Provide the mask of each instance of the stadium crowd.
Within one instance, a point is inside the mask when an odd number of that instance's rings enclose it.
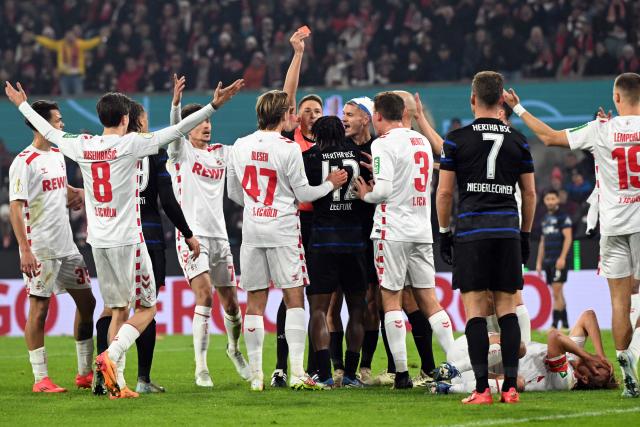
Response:
[[[149,1],[99,0],[30,1],[5,0],[0,9],[0,80],[21,81],[29,94],[69,95],[87,91],[103,93],[108,91],[137,92],[167,91],[171,84],[167,76],[174,73],[187,76],[187,91],[210,88],[213,81],[230,81],[243,76],[247,88],[279,87],[290,58],[288,35],[302,24],[310,26],[314,33],[302,65],[301,86],[346,86],[469,79],[477,70],[492,69],[500,71],[509,79],[552,77],[563,79],[639,71],[640,43],[640,2],[628,0],[315,0],[300,2],[292,0]]]

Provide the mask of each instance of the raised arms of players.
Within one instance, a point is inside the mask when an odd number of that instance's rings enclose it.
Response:
[[[296,94],[299,82],[299,77],[303,54],[304,54],[305,44],[304,39],[308,37],[310,33],[299,29],[290,37],[290,42],[294,50],[294,54],[286,75],[284,84],[283,91],[287,93],[290,106],[294,108],[294,112],[295,114],[296,102]]]
[[[555,130],[524,109],[520,104],[520,99],[512,88],[508,91],[504,91],[503,93],[505,101],[523,121],[527,127],[539,137],[546,146],[556,146],[569,147],[569,141],[566,134],[566,131],[561,131]]]
[[[416,92],[414,95],[416,106],[416,112],[414,117],[420,129],[420,131],[429,141],[431,146],[434,153],[440,153],[442,149],[443,142],[443,138],[437,133],[429,123],[424,112],[423,105],[421,102],[419,94]]]

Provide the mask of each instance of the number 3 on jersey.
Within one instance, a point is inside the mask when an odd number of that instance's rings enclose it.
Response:
[[[100,162],[96,163],[92,163],[91,167],[93,184],[93,191],[96,201],[103,203],[107,203],[112,201],[112,187],[109,181],[110,179],[110,164],[107,162]]]
[[[261,194],[261,192],[259,184],[258,175],[263,176],[268,178],[266,193],[263,203],[266,206],[271,206],[274,199],[274,195],[277,183],[277,173],[274,169],[262,168],[258,169],[255,165],[247,165],[245,168],[244,175],[242,181],[242,186],[248,196],[250,196],[256,203]]]
[[[419,166],[419,174],[420,176],[414,179],[414,183],[415,189],[419,192],[425,192],[427,189],[429,166],[429,156],[426,152],[422,151],[418,151],[414,153],[414,160],[415,164]]]

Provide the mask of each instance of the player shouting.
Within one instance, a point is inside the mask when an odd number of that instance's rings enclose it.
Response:
[[[103,374],[106,387],[112,398],[138,397],[137,393],[130,390],[124,385],[124,361],[122,357],[154,317],[156,311],[155,302],[155,282],[149,257],[143,238],[138,204],[139,188],[137,169],[139,159],[157,153],[159,148],[184,135],[209,116],[242,88],[243,81],[239,80],[225,89],[219,84],[215,91],[212,103],[177,125],[166,128],[154,133],[143,134],[133,133],[126,134],[129,118],[128,114],[131,100],[121,93],[109,93],[102,96],[97,105],[98,116],[104,127],[103,135],[73,135],[54,128],[26,103],[26,95],[18,83],[18,91],[7,81],[5,89],[6,94],[38,131],[48,140],[57,145],[62,153],[79,164],[83,175],[88,223],[89,242],[92,246],[101,292],[105,305],[112,308],[113,314],[110,330],[112,341],[108,349],[96,358],[97,367]],[[126,322],[130,306],[135,300],[135,314]]]
[[[240,259],[242,275],[241,285],[248,293],[247,309],[244,321],[244,332],[251,372],[251,390],[263,391],[262,349],[264,338],[263,314],[267,301],[270,280],[277,287],[283,290],[284,300],[287,307],[285,333],[289,349],[291,369],[290,386],[295,389],[317,389],[317,385],[304,371],[303,364],[306,330],[303,288],[306,284],[306,269],[297,213],[296,200],[303,202],[314,201],[346,183],[347,173],[343,170],[331,172],[323,184],[315,187],[310,186],[304,171],[302,156],[299,146],[292,141],[280,135],[290,112],[288,96],[284,91],[274,90],[261,94],[256,105],[258,131],[237,140],[231,151],[228,169],[228,192],[231,199],[244,206],[243,231]]]
[[[623,73],[616,78],[613,87],[613,100],[619,116],[609,119],[600,117],[579,127],[557,131],[551,128],[523,108],[517,95],[512,89],[505,93],[505,100],[521,118],[528,127],[548,146],[558,146],[592,151],[597,165],[597,179],[599,190],[600,250],[600,268],[609,285],[612,307],[612,330],[618,362],[622,370],[625,388],[622,395],[626,397],[639,397],[640,393],[636,368],[640,355],[640,327],[630,324],[631,297],[636,279],[640,279],[640,175],[640,84],[640,75],[633,73]]]
[[[93,315],[95,304],[85,263],[74,242],[69,220],[68,205],[75,198],[75,207],[81,208],[82,198],[78,190],[68,186],[64,156],[27,120],[27,124],[33,131],[33,142],[13,160],[9,171],[10,219],[20,250],[20,264],[29,298],[29,311],[25,329],[25,337],[35,381],[32,390],[36,392],[65,392],[65,389],[53,383],[48,374],[47,357],[44,344],[45,324],[51,295],[68,292],[77,306],[74,328],[78,361],[78,372],[75,383],[80,388],[90,388],[92,380],[91,364],[93,357]],[[37,101],[32,104],[32,111],[61,132],[64,126],[58,104],[47,101]]]
[[[195,383],[203,388],[213,386],[207,363],[207,352],[209,345],[209,320],[212,308],[212,286],[216,290],[224,311],[224,323],[228,339],[226,353],[243,379],[249,379],[247,364],[238,346],[242,325],[242,319],[238,303],[233,259],[228,240],[223,208],[225,173],[230,147],[220,144],[211,144],[211,122],[207,119],[190,131],[188,135],[172,142],[168,148],[169,158],[175,167],[174,190],[190,227],[200,244],[200,255],[195,258],[189,256],[190,250],[184,235],[178,231],[176,235],[176,244],[179,261],[195,295],[195,305],[192,328],[195,357]],[[171,110],[171,125],[178,122],[203,108],[201,104],[188,104],[180,110],[180,103],[185,84],[185,78],[174,76],[174,93]]]

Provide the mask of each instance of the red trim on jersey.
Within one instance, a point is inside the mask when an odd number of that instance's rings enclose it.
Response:
[[[56,152],[60,152],[60,151],[59,149],[55,147],[51,147],[51,151]]]
[[[26,160],[26,164],[29,165],[31,165],[29,164],[41,154],[37,153],[33,152]]]
[[[136,255],[134,256],[139,257],[140,257],[141,253],[140,249],[138,249],[140,248],[136,249]]]
[[[31,228],[28,224],[26,227],[26,231],[27,233],[31,233]]]
[[[385,225],[386,225],[386,217],[383,216],[381,219],[382,224]]]
[[[136,262],[135,267],[136,271],[140,270],[141,266],[140,262]]]
[[[384,212],[382,213],[386,212],[386,205],[387,204],[383,203],[381,205],[380,203],[381,211],[382,212]]]
[[[381,230],[381,240],[385,240],[386,232],[385,230]]]
[[[207,147],[207,151],[210,152],[217,150],[221,148],[222,148],[222,144],[212,144]]]

